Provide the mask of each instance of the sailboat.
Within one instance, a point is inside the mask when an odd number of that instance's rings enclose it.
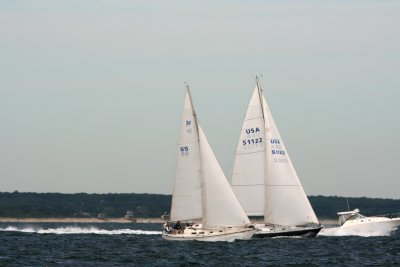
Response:
[[[167,240],[188,240],[211,241],[233,241],[237,239],[250,239],[255,232],[253,227],[231,188],[215,156],[199,123],[193,107],[190,91],[187,85],[184,107],[182,117],[179,143],[177,147],[177,165],[174,182],[170,217],[170,221],[166,224],[162,233],[162,237]]]
[[[277,128],[261,89],[258,76],[256,78],[256,85],[251,98],[240,134],[240,138],[237,148],[231,184],[234,192],[242,206],[248,216],[263,217],[262,223],[255,223],[256,232],[254,237],[297,236],[315,236],[322,228],[303,189]]]

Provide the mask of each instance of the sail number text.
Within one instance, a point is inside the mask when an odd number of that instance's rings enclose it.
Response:
[[[181,156],[188,156],[189,154],[189,147],[187,146],[180,146],[179,148]]]
[[[256,139],[252,139],[242,140],[242,143],[243,145],[254,144],[262,143],[263,139],[261,138],[254,138]]]
[[[181,152],[185,152],[189,151],[189,150],[188,146],[184,146],[180,147],[180,149]]]

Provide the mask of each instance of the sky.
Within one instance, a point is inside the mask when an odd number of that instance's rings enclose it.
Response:
[[[255,74],[263,74],[261,84],[279,130],[307,195],[367,196],[399,199],[400,125],[400,1],[381,0],[289,1],[211,1],[45,0],[2,0],[0,4],[0,191],[40,192],[137,193],[171,194],[176,160],[176,150],[186,81],[190,84],[194,104],[201,124],[228,180],[231,176],[235,152],[243,119],[255,82]]]

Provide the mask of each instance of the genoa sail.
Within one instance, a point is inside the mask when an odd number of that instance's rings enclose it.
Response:
[[[266,127],[265,127],[267,143],[267,156],[266,167],[267,173],[266,178],[265,197],[265,209],[264,220],[269,223],[286,226],[299,225],[304,225],[312,223],[319,224],[318,220],[306,195],[286,149],[264,97],[263,98],[263,105],[266,116]]]
[[[251,223],[232,190],[215,156],[201,127],[199,125],[200,148],[203,167],[202,176],[203,174],[203,194],[204,202],[203,226],[206,228],[214,228],[220,226],[241,226]]]

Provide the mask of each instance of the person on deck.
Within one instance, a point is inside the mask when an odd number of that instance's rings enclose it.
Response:
[[[177,221],[173,228],[179,233],[181,233],[182,229],[182,227],[180,221]]]

